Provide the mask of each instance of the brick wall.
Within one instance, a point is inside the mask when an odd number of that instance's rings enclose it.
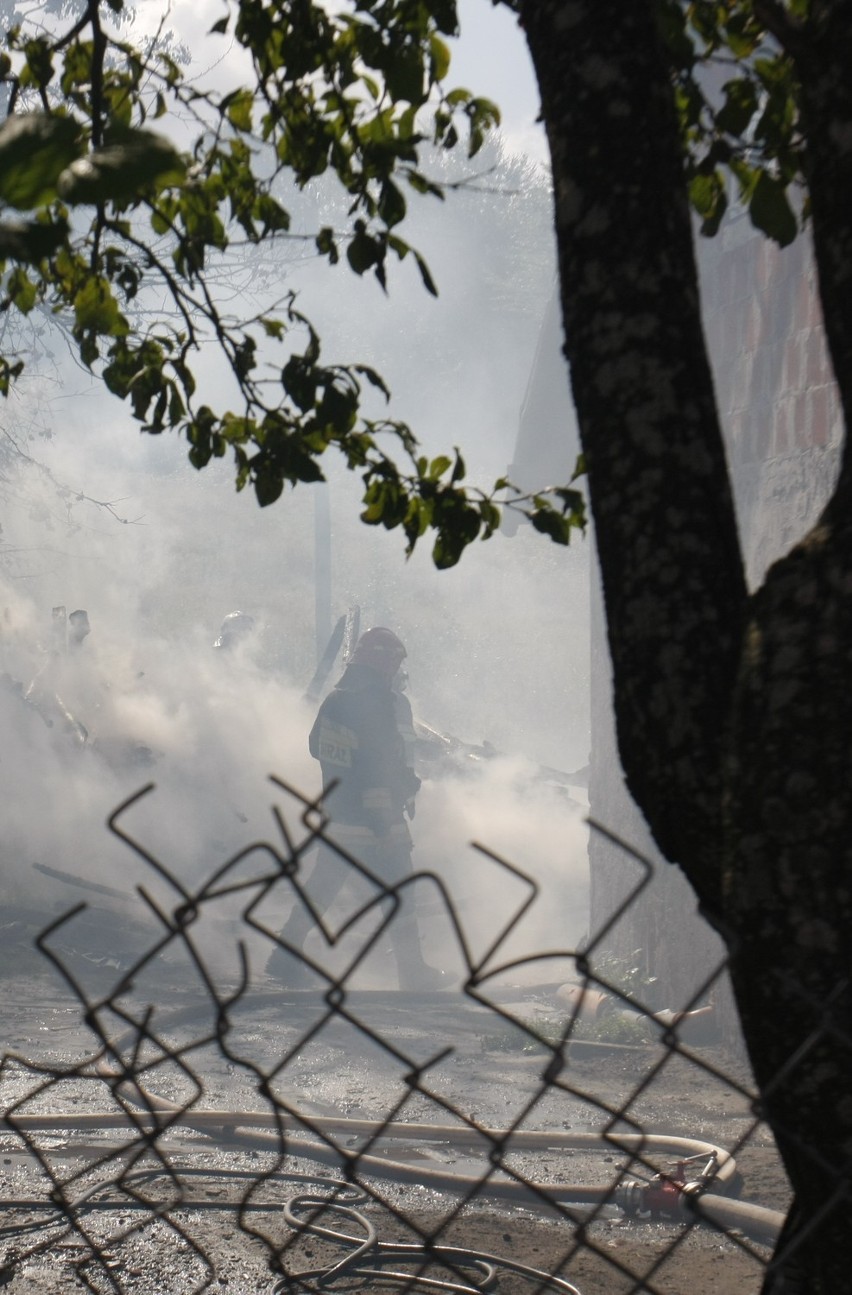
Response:
[[[751,585],[758,585],[768,565],[788,549],[816,520],[833,487],[842,432],[839,408],[824,341],[812,254],[806,236],[782,251],[754,232],[746,216],[733,217],[716,239],[698,242],[706,331],[734,486],[744,557]],[[653,861],[652,879],[606,939],[613,951],[625,955],[641,949],[659,1006],[679,1007],[699,993],[724,956],[723,944],[696,911],[694,895],[678,869],[659,860],[643,820],[626,793],[616,751],[612,717],[608,658],[598,592],[593,590],[592,767],[590,793],[593,817]],[[642,870],[629,854],[592,831],[590,842],[592,932],[602,925],[637,884]],[[717,980],[714,993],[730,1043],[739,1037],[727,976]]]
[[[756,233],[745,216],[731,220],[718,239],[699,244],[706,335],[716,378],[717,394],[726,436],[749,577],[756,584],[769,564],[797,540],[814,521],[832,491],[841,435],[839,406],[824,341],[814,265],[809,241],[805,236],[781,250]]]
[[[733,481],[745,563],[752,587],[759,584],[768,565],[805,533],[830,495],[838,462],[841,433],[839,410],[824,341],[812,254],[806,235],[782,251],[754,231],[746,215],[733,213],[716,239],[698,241],[704,320]],[[643,880],[643,867],[630,851],[639,851],[652,865],[651,879],[606,936],[606,950],[642,963],[653,983],[650,1006],[680,1008],[701,993],[725,956],[722,943],[697,912],[693,892],[678,869],[659,860],[643,819],[625,792],[614,736],[608,655],[599,592],[592,578],[592,716],[590,794],[592,818],[625,842],[621,848],[593,829],[590,836],[591,907],[590,932],[598,932]],[[549,308],[524,407],[511,476],[526,486],[567,479],[576,453],[576,431],[560,353],[562,332],[556,298]],[[738,1035],[727,977],[722,976],[713,991],[732,1042]]]

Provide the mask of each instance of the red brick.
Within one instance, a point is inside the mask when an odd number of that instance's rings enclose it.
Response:
[[[783,392],[794,392],[800,388],[802,376],[802,337],[800,333],[794,333],[788,337],[784,344],[781,386]]]
[[[772,450],[773,456],[780,456],[789,452],[792,447],[792,438],[793,402],[790,396],[783,396],[776,401],[774,407]]]
[[[744,339],[743,343],[746,350],[753,351],[759,346],[763,338],[764,328],[764,322],[763,301],[761,297],[752,296],[746,308]]]
[[[830,370],[828,364],[823,334],[821,328],[812,325],[807,331],[805,344],[806,364],[806,383],[809,388],[814,388],[821,385],[830,379]]]
[[[837,413],[837,399],[835,389],[827,384],[810,392],[811,403],[810,416],[810,445],[824,447],[830,443],[832,426]]]
[[[809,423],[809,408],[808,393],[800,391],[794,398],[793,404],[794,416],[794,433],[796,445],[800,448],[805,448],[809,443],[810,432]]]
[[[778,254],[776,248],[763,236],[755,235],[760,239],[756,257],[756,277],[758,290],[764,292],[768,289],[778,270]]]

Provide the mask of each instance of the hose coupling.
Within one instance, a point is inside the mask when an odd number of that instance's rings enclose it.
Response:
[[[695,1198],[705,1191],[715,1175],[716,1169],[716,1158],[715,1154],[708,1159],[701,1169],[696,1172],[696,1161],[705,1161],[703,1154],[677,1161],[669,1172],[656,1174],[649,1182],[626,1180],[619,1185],[615,1193],[615,1204],[630,1216],[672,1217],[689,1209],[688,1199]]]

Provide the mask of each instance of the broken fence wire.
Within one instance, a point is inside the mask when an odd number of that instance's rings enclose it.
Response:
[[[781,1223],[778,1211],[735,1201],[736,1157],[761,1127],[749,1082],[713,1048],[710,999],[722,965],[678,1012],[661,1015],[605,973],[608,935],[648,884],[652,865],[634,855],[641,877],[622,905],[581,950],[553,949],[502,959],[537,900],[535,880],[497,854],[484,850],[501,892],[516,887],[521,898],[484,939],[475,940],[445,878],[425,870],[389,881],[332,842],[322,805],[273,778],[291,813],[273,806],[277,840],[255,841],[191,885],[124,827],[130,810],[154,790],[149,785],[114,811],[109,827],[147,869],[149,883],[136,887],[133,934],[114,909],[98,908],[100,925],[112,923],[121,952],[89,957],[76,930],[94,907],[82,902],[40,931],[35,944],[63,987],[31,1008],[19,1002],[18,1030],[28,1041],[39,1011],[56,1026],[38,1048],[9,1049],[0,1062],[4,1172],[0,1243],[0,1283],[31,1282],[34,1272],[69,1272],[92,1292],[201,1292],[228,1280],[233,1288],[274,1292],[371,1289],[375,1283],[412,1291],[662,1292],[657,1280],[700,1223],[724,1232],[729,1252],[762,1269]],[[742,1112],[731,1147],[679,1132],[649,1133],[642,1108],[676,1067],[736,1095]],[[448,989],[402,993],[393,982],[394,938],[419,909],[422,926],[439,924],[452,955]],[[334,916],[320,910],[310,892],[310,865],[318,846],[334,851],[349,898]],[[314,935],[301,945],[282,938],[280,916],[296,906],[308,914]],[[611,1227],[631,1219],[654,1234],[655,1247],[612,1244]],[[607,1040],[606,1022],[628,1041]],[[265,971],[276,950],[278,978]],[[96,886],[97,905],[107,902],[106,887]]]

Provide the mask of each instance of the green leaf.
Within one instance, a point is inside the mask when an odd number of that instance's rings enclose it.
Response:
[[[236,129],[248,132],[252,127],[252,116],[255,98],[252,92],[247,89],[241,89],[227,96],[222,105],[225,110],[228,121]]]
[[[0,395],[7,398],[11,386],[24,370],[24,361],[18,361],[13,364],[8,361],[5,357],[0,356]]]
[[[425,80],[422,50],[416,44],[396,54],[385,69],[386,81],[389,93],[394,101],[402,100],[417,105],[425,101]]]
[[[741,79],[736,81],[728,82],[723,88],[727,100],[717,114],[716,122],[718,129],[738,137],[745,131],[758,108],[758,99],[757,88],[750,79]]]
[[[317,417],[322,427],[330,429],[336,434],[344,434],[351,430],[355,422],[357,411],[357,391],[339,382],[330,382],[325,388],[321,399],[317,407]]]
[[[122,315],[105,279],[98,277],[89,278],[76,295],[73,302],[76,326],[78,330],[96,334],[117,336],[125,334],[129,331],[127,322]]]
[[[34,85],[40,88],[46,87],[53,77],[52,44],[44,38],[30,39],[24,45],[26,64],[21,74],[21,84],[25,86]]]
[[[397,186],[389,180],[382,185],[379,198],[378,209],[379,216],[389,228],[399,223],[404,219],[406,212],[406,201]]]
[[[440,39],[437,35],[433,34],[429,41],[429,50],[431,66],[431,75],[433,80],[438,82],[444,80],[448,73],[450,64],[450,50],[446,43]]]
[[[316,400],[319,378],[316,368],[302,356],[292,356],[283,367],[281,380],[285,391],[299,409],[305,412],[313,408]]]
[[[46,204],[56,196],[57,182],[64,169],[80,154],[82,146],[79,126],[72,118],[41,113],[12,115],[0,127],[0,200],[11,206],[25,210]]]
[[[34,307],[38,298],[37,287],[21,267],[15,267],[9,275],[5,286],[8,298],[22,314],[28,314]]]
[[[385,382],[377,371],[370,366],[360,365],[354,365],[355,372],[356,372],[364,377],[374,387],[381,391],[388,401],[390,398],[390,391]]]
[[[363,275],[367,270],[376,265],[380,258],[380,252],[375,240],[365,232],[362,225],[360,230],[357,223],[355,235],[351,240],[347,248],[347,259],[351,267],[356,274]]]
[[[470,100],[466,108],[466,112],[469,120],[468,153],[469,158],[474,157],[484,143],[485,135],[494,128],[499,127],[501,118],[499,109],[494,102],[479,96]]]
[[[462,536],[455,532],[447,530],[441,530],[438,534],[433,546],[432,553],[433,562],[440,571],[452,568],[458,563],[466,545]]]
[[[328,257],[331,264],[336,264],[339,258],[336,242],[333,229],[326,227],[321,228],[315,239],[317,249],[321,255]]]
[[[796,237],[798,230],[798,223],[787,198],[786,187],[781,182],[762,171],[756,181],[749,206],[749,214],[753,224],[783,247],[789,245]]]
[[[723,180],[719,171],[715,170],[708,174],[700,172],[689,181],[689,196],[694,209],[702,217],[701,234],[710,237],[716,235],[727,206],[727,196]]]
[[[452,460],[446,456],[437,456],[430,464],[428,469],[427,478],[432,481],[437,481],[447,470],[452,464]]]
[[[26,264],[37,264],[43,259],[52,255],[68,236],[68,223],[62,220],[54,223],[15,221],[0,223],[0,260],[13,259]]]
[[[280,340],[284,337],[286,329],[282,321],[273,318],[263,317],[259,321],[267,336],[276,340]]]
[[[108,202],[121,206],[137,201],[150,189],[183,182],[186,175],[186,163],[170,140],[156,133],[139,130],[118,132],[118,137],[74,162],[59,175],[57,188],[61,197],[70,204],[98,204]]]
[[[534,509],[529,515],[533,526],[539,532],[548,536],[554,542],[566,546],[570,540],[570,534],[572,526],[571,519],[558,513],[549,507],[545,506]]]
[[[483,500],[480,504],[480,513],[484,529],[482,536],[483,539],[488,539],[500,528],[501,520],[501,512],[499,508],[488,500]]]
[[[438,184],[428,179],[416,171],[410,169],[406,171],[406,178],[411,188],[417,192],[423,194],[430,194],[438,198],[443,201],[445,197],[444,189]]]
[[[433,280],[427,264],[421,255],[415,251],[414,255],[421,277],[423,283],[429,293],[437,298],[438,290]]]

